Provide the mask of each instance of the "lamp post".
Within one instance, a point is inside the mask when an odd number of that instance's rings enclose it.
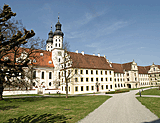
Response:
[[[98,88],[100,84],[99,82],[98,84],[98,80],[95,84],[97,89],[97,93],[99,90],[99,88]]]

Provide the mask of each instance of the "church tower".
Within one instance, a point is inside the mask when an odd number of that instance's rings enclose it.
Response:
[[[52,51],[54,49],[62,49],[63,47],[63,37],[64,35],[62,31],[61,32],[61,27],[62,25],[59,21],[59,15],[58,17],[58,21],[55,26],[56,28],[55,32],[53,34],[52,30],[52,26],[51,25],[51,30],[48,34],[48,40],[45,42],[47,43],[46,48],[47,51]]]

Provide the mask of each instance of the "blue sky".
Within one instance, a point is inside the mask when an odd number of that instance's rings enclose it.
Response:
[[[13,11],[17,13],[16,20],[22,20],[23,25],[29,30],[32,29],[36,32],[36,37],[47,40],[48,38],[48,34],[51,28],[51,22],[53,26],[53,32],[55,29],[55,25],[57,22],[58,13],[59,11],[60,21],[62,25],[62,30],[64,33],[64,40],[69,42],[70,46],[70,51],[78,50],[79,52],[83,51],[87,54],[91,54],[95,53],[96,55],[100,52],[101,56],[106,55],[107,59],[112,62],[117,63],[123,63],[130,62],[134,59],[137,64],[143,66],[150,65],[154,62],[156,64],[160,64],[160,11],[160,0],[1,0],[0,3],[1,9],[4,4],[9,4]]]

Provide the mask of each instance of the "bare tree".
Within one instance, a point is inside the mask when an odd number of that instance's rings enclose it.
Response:
[[[28,67],[29,60],[29,56],[33,53],[31,52],[24,54],[24,56],[18,57],[21,59],[16,59],[20,54],[18,53],[22,52],[23,48],[21,50],[20,47],[21,46],[27,43],[27,41],[26,40],[34,36],[35,34],[33,30],[29,31],[28,32],[25,28],[24,30],[23,28],[24,32],[17,30],[15,31],[10,24],[9,21],[11,17],[16,16],[16,13],[13,13],[10,8],[9,5],[4,5],[3,8],[3,10],[1,10],[0,17],[0,100],[4,99],[2,97],[4,86],[4,84],[10,84],[18,86],[21,84],[25,85],[27,83],[23,83],[23,81],[18,81],[20,82],[15,81],[20,80],[19,76],[20,77],[22,78],[24,74],[25,73],[23,69],[24,67]],[[15,80],[14,80],[15,77],[17,79]]]

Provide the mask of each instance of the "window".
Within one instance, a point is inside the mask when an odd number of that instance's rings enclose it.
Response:
[[[89,91],[89,86],[86,86],[86,91]]]
[[[107,77],[106,79],[106,83],[108,81]]]
[[[57,41],[57,40],[58,39],[54,40]]]
[[[91,70],[91,74],[93,74],[93,70]]]
[[[60,48],[60,44],[59,42],[59,46]]]
[[[36,83],[34,81],[33,85],[34,87]]]
[[[62,92],[63,90],[63,85],[62,87]]]
[[[127,81],[129,81],[129,78],[127,78]]]
[[[96,74],[98,75],[98,70],[96,70]]]
[[[106,89],[108,89],[108,85],[106,85]]]
[[[59,73],[59,80],[60,78],[60,71]]]
[[[118,84],[118,87],[120,87],[120,84]]]
[[[122,87],[123,87],[122,83],[121,86]]]
[[[49,79],[52,79],[52,72],[49,72]]]
[[[42,72],[41,77],[43,80],[44,78],[44,72]]]
[[[103,75],[103,71],[101,71],[101,75]]]
[[[103,90],[103,85],[101,85],[101,89]]]
[[[113,80],[116,82],[116,79]]]
[[[81,70],[80,73],[83,74],[83,70]]]
[[[124,86],[125,88],[125,83]]]
[[[60,59],[59,57],[59,61],[60,63]]]
[[[86,78],[86,82],[88,82],[88,78]]]
[[[112,81],[112,78],[110,78],[110,81]]]
[[[69,93],[70,91],[70,86],[69,88]]]
[[[127,76],[129,76],[129,73],[127,73]]]
[[[88,74],[88,70],[86,70],[86,74]]]
[[[78,87],[76,85],[75,90],[76,91],[78,91]]]
[[[94,86],[91,86],[91,89],[94,90]]]
[[[78,82],[78,78],[75,78],[75,82]]]
[[[91,82],[93,82],[93,78],[91,78]]]
[[[101,82],[103,82],[103,78],[101,78]]]
[[[96,78],[96,82],[98,82],[98,78]]]
[[[105,75],[107,75],[107,71],[105,71]]]
[[[115,86],[116,87],[117,87],[116,83]]]
[[[81,91],[83,91],[83,86],[81,86]]]
[[[59,41],[60,43],[60,38]]]
[[[75,74],[77,74],[77,70],[75,70]]]
[[[49,86],[51,86],[51,82],[49,82]]]
[[[110,85],[110,89],[112,89],[112,85]]]
[[[57,47],[57,43],[56,42],[55,47]]]
[[[33,71],[33,79],[37,78],[36,77],[36,71]]]
[[[110,70],[110,74],[111,76],[111,72]]]
[[[81,82],[83,82],[83,78],[81,78]]]

